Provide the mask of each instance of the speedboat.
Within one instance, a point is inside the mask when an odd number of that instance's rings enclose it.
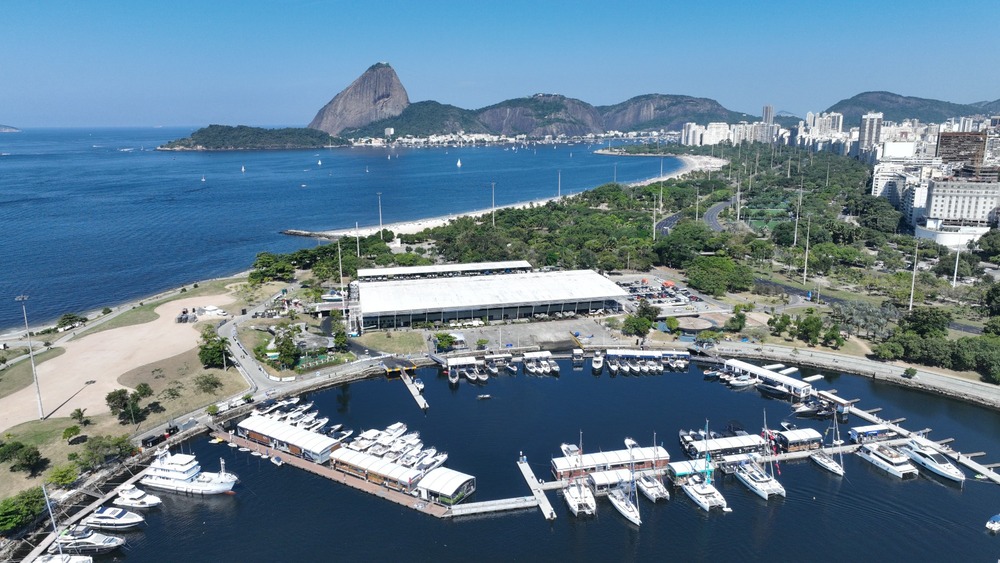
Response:
[[[488,400],[492,398],[490,394],[481,394],[477,395],[477,400]]]
[[[638,488],[646,498],[655,503],[660,499],[669,500],[670,497],[669,492],[660,480],[649,474],[644,473],[637,477],[636,482]]]
[[[133,485],[125,485],[119,489],[119,494],[113,501],[114,505],[130,508],[143,509],[148,509],[161,505],[161,499],[154,495],[148,494]]]
[[[537,373],[538,369],[536,362],[533,360],[529,360],[524,363],[524,368],[527,373],[533,375]]]
[[[510,362],[506,364],[505,363],[505,368],[510,372],[513,374],[517,373],[518,369],[515,363],[511,362]]]
[[[703,372],[703,379],[710,381],[718,380],[722,372],[715,370],[710,370]]]
[[[915,440],[911,440],[909,443],[903,446],[902,451],[915,463],[942,477],[961,483],[965,481],[965,474],[953,464],[943,455],[931,448],[921,444]]]
[[[122,546],[126,541],[121,537],[102,534],[86,526],[80,525],[75,525],[62,532],[48,548],[49,553],[54,554],[59,552],[77,554],[101,554],[110,552]]]
[[[230,491],[238,481],[238,477],[234,474],[226,472],[224,460],[220,458],[220,464],[221,468],[219,472],[203,472],[195,456],[188,454],[171,454],[166,449],[162,449],[157,454],[150,466],[148,472],[140,481],[143,485],[169,491],[190,494],[218,494]]]
[[[499,372],[499,369],[495,363],[491,361],[486,364],[485,368],[489,375],[497,376]]]
[[[913,477],[918,476],[918,471],[913,465],[909,463],[907,456],[896,449],[883,443],[865,443],[860,448],[857,453],[862,458],[890,474],[900,478]]]
[[[550,374],[553,370],[548,360],[542,359],[538,361],[540,371],[544,374]]]
[[[627,487],[625,485],[609,489],[608,498],[617,511],[628,520],[637,526],[641,525],[641,520],[638,508],[634,503]]]
[[[560,366],[556,360],[548,360],[548,364],[550,368],[551,374],[558,376],[560,372]]]
[[[144,517],[139,514],[128,511],[122,508],[108,507],[100,507],[91,515],[82,520],[82,524],[95,529],[118,530],[127,530],[135,528],[139,526],[145,522]]]
[[[576,483],[570,484],[563,489],[564,497],[569,508],[574,516],[592,516],[596,514],[597,507],[594,495],[590,487],[580,483],[580,479],[576,479]]]
[[[608,361],[608,369],[612,375],[616,375],[620,368],[618,361],[614,359]]]
[[[414,387],[416,388],[418,392],[422,392],[425,386],[424,382],[419,378],[417,378],[413,380]]]
[[[604,356],[597,352],[592,360],[592,370],[595,374],[599,374],[602,372],[604,364]]]
[[[762,395],[773,398],[783,400],[790,399],[791,394],[785,387],[768,384],[763,382],[755,384],[755,387]]]
[[[995,533],[1000,532],[1000,514],[992,516],[986,523],[986,528],[991,532]]]
[[[742,374],[732,378],[728,381],[728,385],[733,388],[742,389],[757,384],[759,380],[746,374]]]
[[[561,451],[565,457],[577,457],[581,455],[581,450],[577,444],[567,443],[563,443],[559,446]]]
[[[767,500],[773,495],[786,496],[786,492],[782,485],[771,475],[766,472],[760,465],[752,461],[748,461],[737,466],[735,474],[738,480],[753,492],[765,500]]]
[[[448,380],[450,384],[455,385],[459,383],[460,376],[457,370],[453,369],[448,371]]]
[[[687,481],[681,486],[686,495],[702,509],[709,512],[712,508],[721,508],[727,512],[727,503],[725,499],[719,491],[699,473],[696,473],[691,475]]]
[[[821,449],[810,454],[809,458],[822,468],[839,476],[844,476],[844,469],[842,465],[825,451]]]

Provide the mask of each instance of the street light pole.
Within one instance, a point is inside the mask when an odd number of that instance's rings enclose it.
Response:
[[[957,284],[957,276],[959,264],[959,258],[961,250],[960,246],[957,250],[953,277],[952,284],[952,288],[955,288]]]
[[[492,205],[492,227],[495,227],[495,182],[491,182]]]
[[[378,201],[379,221],[379,227],[380,240],[384,241],[384,236],[382,232],[383,230],[382,215],[381,198],[382,192],[377,192]]]
[[[915,289],[915,280],[917,269],[918,261],[919,241],[917,238],[915,246],[914,258],[913,271],[911,279],[911,289],[909,301],[909,306],[908,310],[912,312],[913,306],[914,295]]]
[[[33,348],[30,336],[30,332],[27,319],[25,302],[29,299],[28,295],[23,294],[15,297],[15,301],[20,302],[22,307],[22,311],[25,325],[25,330],[29,351],[29,357],[37,398],[39,417],[40,420],[45,419],[42,403],[40,390],[33,353]]]
[[[614,163],[613,183],[617,183],[617,162]]]

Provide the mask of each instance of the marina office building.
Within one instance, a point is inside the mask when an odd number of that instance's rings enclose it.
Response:
[[[484,319],[491,321],[512,320],[567,313],[588,313],[599,310],[615,311],[621,308],[619,300],[628,297],[624,289],[592,270],[505,273],[501,275],[485,275],[482,269],[473,270],[477,274],[459,273],[449,275],[457,266],[437,266],[436,277],[409,277],[403,272],[395,272],[392,280],[357,282],[359,301],[357,316],[364,330],[386,329],[408,327],[416,323],[448,323],[452,321]],[[490,271],[497,271],[499,263],[489,263]],[[391,268],[395,271],[405,268]],[[465,267],[477,265],[458,265]]]

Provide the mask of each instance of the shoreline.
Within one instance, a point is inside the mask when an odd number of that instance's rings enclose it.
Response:
[[[723,159],[698,155],[666,155],[681,162],[680,168],[660,176],[623,184],[630,187],[646,186],[658,182],[681,177],[691,172],[720,169],[727,162]],[[493,212],[493,208],[487,208],[426,218],[382,224],[382,229],[390,230],[395,234],[416,234],[426,229],[444,226],[454,220],[464,217],[480,218]],[[282,230],[282,234],[305,237],[333,240],[348,237],[363,236],[367,237],[379,233],[379,225],[366,225],[354,228],[313,231],[294,229]],[[495,210],[528,208],[534,205],[540,206],[555,201],[575,197],[594,188],[590,188],[577,192],[561,196],[519,202],[498,206]],[[602,153],[598,149],[597,154],[618,154],[616,153]],[[659,155],[633,155],[637,156],[661,156]]]

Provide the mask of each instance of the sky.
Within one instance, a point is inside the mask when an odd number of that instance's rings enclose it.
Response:
[[[760,115],[763,104],[802,116],[864,91],[879,90],[962,103],[1000,99],[1000,42],[993,28],[1000,17],[1000,4],[997,0],[936,2],[926,0],[813,2],[679,1],[437,1],[172,1],[168,2],[5,0],[0,7],[0,123],[20,127],[156,126],[226,124],[305,126],[325,103],[377,61],[390,63],[413,101],[432,100],[471,109],[540,92],[564,94],[597,105],[609,105],[646,93],[679,94],[713,98],[732,110]]]

